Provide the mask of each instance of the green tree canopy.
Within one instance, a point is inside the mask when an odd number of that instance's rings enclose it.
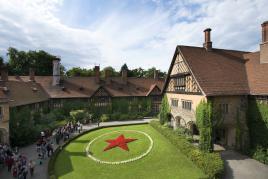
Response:
[[[28,75],[29,73],[29,68],[31,67],[35,68],[35,73],[36,75],[45,76],[52,75],[53,71],[53,67],[52,69],[53,64],[53,60],[57,58],[57,57],[50,54],[42,50],[38,51],[31,51],[31,50],[27,52],[25,51],[20,51],[15,48],[11,47],[10,47],[7,54],[8,56],[8,62],[9,72],[13,75]],[[65,68],[63,67],[60,69],[62,70]]]
[[[85,77],[90,76],[94,76],[94,71],[93,69],[89,69],[77,67],[74,67],[72,68],[66,72],[67,76],[71,77],[72,76],[80,76]]]

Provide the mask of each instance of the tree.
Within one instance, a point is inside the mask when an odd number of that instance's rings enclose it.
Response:
[[[128,72],[129,72],[129,70],[127,64],[125,62],[124,66],[123,64],[120,70],[120,74],[122,74],[122,71],[125,70]]]
[[[72,68],[66,72],[67,76],[71,77],[74,76],[81,76],[83,77],[94,76],[94,70],[92,69],[87,69],[78,67],[74,67]]]
[[[52,55],[42,50],[38,51],[30,51],[26,52],[24,51],[20,51],[12,47],[10,47],[7,54],[8,56],[8,62],[9,72],[14,75],[28,75],[29,73],[29,68],[31,67],[35,68],[35,73],[36,75],[45,76],[52,75],[53,71],[53,63],[52,63],[54,59],[59,58],[57,57]],[[61,68],[62,73],[64,68]]]
[[[212,133],[213,128],[212,119],[212,104],[209,102],[205,102],[203,99],[199,104],[196,109],[196,116],[197,126],[199,130],[200,134],[200,137],[199,146],[202,151],[211,152],[213,151],[213,140],[212,136],[213,132]]]
[[[160,121],[160,122],[162,125],[167,122],[169,122],[171,117],[170,114],[171,110],[168,102],[167,96],[165,95],[162,100],[160,111],[159,115]]]
[[[129,71],[129,76],[132,77],[144,77],[145,73],[145,70],[140,67]]]
[[[119,76],[119,72],[116,71],[113,67],[109,66],[105,67],[102,71],[101,69],[101,77],[104,77],[105,75],[105,71],[108,70],[110,74],[110,76]]]
[[[10,115],[10,121],[9,125],[10,131],[10,138],[12,146],[20,146],[28,144],[32,142],[36,137],[36,132],[34,124],[34,120],[32,120],[31,113],[30,109],[27,107],[25,107],[18,110],[16,108],[11,110]]]
[[[154,67],[150,68],[144,72],[144,77],[149,78],[153,78],[154,76],[154,72],[156,69],[157,68]]]
[[[3,57],[0,56],[0,66],[1,68],[4,64],[4,60]]]

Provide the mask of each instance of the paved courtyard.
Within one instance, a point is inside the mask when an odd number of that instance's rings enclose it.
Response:
[[[225,151],[221,152],[221,155],[224,160],[225,164],[225,170],[224,179],[267,179],[268,177],[268,166],[261,163],[255,160],[241,154],[234,151]]]

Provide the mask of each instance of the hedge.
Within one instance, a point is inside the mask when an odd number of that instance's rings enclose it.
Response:
[[[83,135],[93,131],[105,128],[114,127],[126,126],[133,125],[138,125],[147,124],[147,122],[141,122],[143,123],[127,124],[120,124],[116,125],[102,126],[95,128],[90,129],[79,134],[71,138],[64,143],[61,147],[62,148],[57,147],[57,148],[52,155],[49,160],[48,165],[48,173],[49,179],[56,179],[57,177],[55,173],[54,167],[57,157],[61,151],[66,146],[72,141],[78,138]]]
[[[209,153],[201,151],[196,147],[191,144],[185,137],[177,135],[171,128],[165,127],[161,125],[158,121],[151,121],[150,124],[155,129],[164,136],[174,145],[184,154],[194,162],[208,177],[209,178],[220,178],[224,171],[224,165],[223,161],[220,156],[219,153]]]

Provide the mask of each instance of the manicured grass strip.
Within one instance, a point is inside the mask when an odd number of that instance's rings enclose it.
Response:
[[[193,146],[189,141],[187,141],[185,137],[177,135],[173,130],[173,129],[166,127],[162,126],[158,121],[151,121],[150,125],[153,127],[169,140],[175,146],[190,159],[201,169],[205,172],[204,173],[208,175],[208,178],[220,178],[224,171],[224,165],[223,161],[220,156],[219,153],[208,153],[200,151],[197,147]]]
[[[154,178],[158,179],[167,178],[204,178],[205,174],[197,167],[184,155],[162,135],[149,125],[133,125],[127,126],[106,128],[94,131],[79,137],[72,141],[59,153],[55,161],[55,165],[54,167],[57,178],[67,179],[80,178],[78,179],[91,178],[97,179],[100,178],[122,179],[129,178]],[[151,136],[154,141],[154,145],[151,152],[143,158],[134,162],[124,164],[116,165],[100,164],[95,162],[86,156],[85,149],[89,141],[102,134],[118,130],[137,130],[145,132]],[[135,143],[133,142],[129,149],[131,150]],[[117,152],[127,152],[125,151],[117,150]]]

